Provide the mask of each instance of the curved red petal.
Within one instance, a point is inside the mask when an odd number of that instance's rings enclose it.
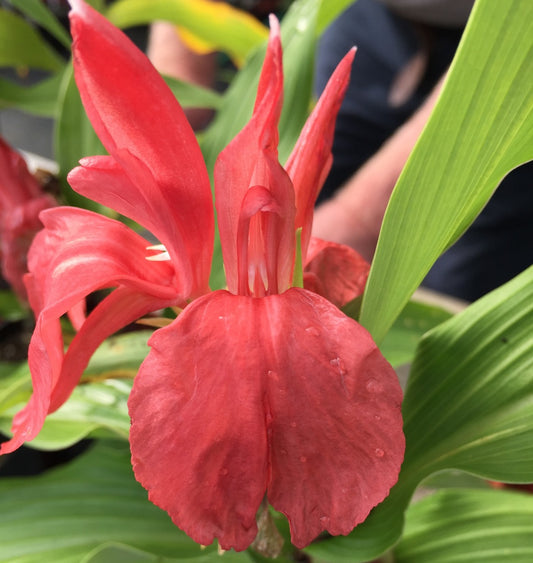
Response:
[[[94,350],[107,336],[152,310],[181,302],[172,284],[174,273],[169,263],[150,263],[146,261],[146,241],[121,223],[82,209],[66,208],[55,208],[42,212],[41,218],[45,228],[36,236],[29,255],[30,274],[25,277],[30,303],[37,317],[37,323],[29,348],[29,362],[34,392],[27,406],[15,416],[12,429],[14,438],[1,446],[0,453],[12,452],[25,441],[30,440],[40,431],[46,414],[59,407],[69,395]],[[109,296],[88,316],[74,339],[64,360],[64,348],[59,319],[65,313],[76,308],[85,297],[97,289],[123,285]]]
[[[44,423],[46,415],[56,410],[67,400],[82,374],[90,358],[99,345],[110,335],[149,312],[169,305],[168,301],[156,299],[125,287],[121,287],[112,292],[89,316],[71,343],[65,356],[63,356],[63,341],[58,317],[45,309],[39,317],[30,343],[28,360],[32,377],[33,393],[28,403],[14,418],[12,429],[13,437],[0,445],[0,455],[12,452],[25,442],[33,439],[40,431]]]
[[[70,14],[75,78],[88,116],[105,147],[150,203],[150,210],[154,224],[161,217],[160,229],[171,229],[162,237],[169,246],[168,250],[176,258],[182,249],[175,247],[180,245],[188,250],[186,255],[192,262],[199,251],[206,255],[201,262],[210,262],[214,232],[214,219],[211,188],[203,158],[194,134],[182,109],[161,77],[147,59],[122,32],[81,0],[73,0]],[[175,229],[182,229],[187,234],[174,243]],[[208,271],[201,283],[203,290],[207,287]]]
[[[137,375],[129,401],[129,407],[132,424],[130,438],[133,466],[136,477],[149,492],[150,500],[168,512],[175,524],[200,544],[208,545],[217,537],[221,548],[243,550],[253,541],[257,531],[255,516],[266,490],[267,474],[267,446],[266,419],[261,378],[264,368],[262,356],[258,354],[254,304],[263,300],[234,296],[224,291],[218,291],[190,303],[171,326],[156,331],[149,342],[152,349]]]
[[[49,308],[60,316],[80,302],[85,296],[98,289],[125,284],[139,289],[142,293],[151,294],[158,298],[184,300],[175,289],[173,268],[169,262],[149,262],[145,259],[148,254],[146,240],[121,223],[89,211],[74,208],[58,207],[41,212],[41,219],[45,227],[36,237],[29,252],[28,263],[30,272],[29,291],[30,303],[36,315],[44,308]]]
[[[241,217],[241,208],[248,188],[261,186],[270,191],[280,213],[272,214],[261,228],[264,232],[261,238],[266,244],[264,268],[269,279],[277,281],[271,291],[280,292],[288,288],[292,280],[295,240],[294,219],[295,215],[294,192],[290,179],[277,160],[278,133],[277,129],[282,103],[283,74],[281,45],[277,20],[271,17],[271,33],[259,83],[257,98],[252,117],[246,126],[220,154],[215,165],[215,198],[218,215],[218,221],[228,288],[233,293],[239,293],[239,276],[243,274],[242,261],[239,256],[242,246],[247,240],[239,240],[239,225]]]
[[[323,296],[338,307],[343,306],[363,293],[369,273],[370,266],[363,257],[350,247],[336,243],[324,241],[313,236],[309,243],[304,270],[304,287]]]
[[[123,151],[123,161],[129,161],[129,168],[125,169],[111,156],[98,156],[85,158],[80,161],[81,165],[70,172],[68,176],[69,182],[77,192],[115,210],[139,223],[159,239],[171,256],[176,274],[176,287],[181,294],[187,298],[206,293],[211,265],[211,233],[201,231],[206,225],[198,220],[187,224],[176,216],[172,206],[164,205],[157,193],[155,182],[149,170],[136,158]]]
[[[402,428],[401,407],[402,393],[395,372],[382,356],[366,330],[323,298],[305,290],[294,288],[269,302],[268,318],[272,343],[271,373],[267,389],[272,416],[270,445],[271,477],[267,493],[270,503],[289,518],[292,543],[298,547],[306,546],[324,529],[334,535],[346,534],[366,518],[370,510],[385,498],[397,479],[403,457],[405,443]]]
[[[302,228],[302,249],[304,258],[311,233],[312,219],[315,202],[330,169],[332,161],[331,147],[333,140],[336,117],[343,99],[349,81],[352,62],[355,55],[355,49],[351,49],[345,56],[334,71],[314,109],[309,117],[287,162],[285,167],[293,183],[295,191],[297,212],[296,221],[296,228]]]

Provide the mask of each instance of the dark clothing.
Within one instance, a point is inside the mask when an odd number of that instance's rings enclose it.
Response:
[[[422,25],[400,17],[375,0],[358,0],[337,19],[324,34],[317,53],[316,90],[321,92],[339,60],[354,44],[358,49],[354,62],[351,81],[337,120],[333,149],[334,159],[332,170],[321,194],[322,200],[331,196],[411,115],[421,105],[450,64],[462,34],[462,29]],[[462,238],[439,259],[425,280],[424,285],[447,294],[471,301],[509,280],[532,263],[533,253],[533,163],[513,172],[506,178],[482,213]],[[422,49],[427,55],[425,71],[415,91],[402,105],[392,107],[388,100],[390,87],[400,71]]]

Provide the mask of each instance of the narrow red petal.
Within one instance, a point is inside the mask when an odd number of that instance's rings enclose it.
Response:
[[[362,294],[369,274],[370,266],[363,257],[350,247],[312,237],[309,244],[304,269],[304,284],[305,288],[321,295],[340,308]]]
[[[99,345],[110,335],[149,312],[169,305],[169,302],[136,292],[137,291],[122,287],[117,289],[101,302],[97,308],[91,313],[70,345],[67,354],[63,357],[63,341],[58,317],[46,309],[40,314],[29,348],[29,364],[32,376],[33,393],[28,403],[14,418],[12,429],[13,437],[0,445],[0,455],[12,452],[25,442],[33,439],[40,431],[48,414],[55,411],[66,401],[77,384],[90,358]]]
[[[283,291],[291,285],[295,241],[294,220],[295,215],[294,192],[290,180],[278,161],[278,133],[277,128],[281,109],[283,81],[281,45],[277,20],[271,17],[271,31],[266,55],[260,79],[255,107],[252,117],[246,126],[220,154],[215,165],[215,197],[228,289],[233,293],[237,293],[239,289],[239,251],[247,241],[238,240],[241,207],[248,189],[257,186],[261,186],[271,192],[279,210],[276,216],[270,216],[264,227],[263,239],[266,245],[264,266],[268,278],[277,280],[275,291]]]
[[[207,546],[217,537],[221,548],[242,550],[249,546],[257,532],[255,516],[266,490],[267,474],[267,437],[262,378],[266,369],[257,339],[255,324],[255,305],[263,300],[234,296],[222,290],[198,299],[189,305],[173,324],[155,332],[149,342],[152,349],[135,379],[129,403],[132,424],[130,438],[133,466],[136,477],[149,492],[150,500],[168,512],[175,524],[197,542]]]
[[[183,111],[161,77],[146,58],[121,31],[81,0],[75,0],[70,14],[75,78],[87,113],[98,135],[107,149],[135,185],[138,192],[143,192],[145,200],[150,202],[150,213],[154,224],[161,218],[159,229],[168,229],[166,236],[161,236],[173,257],[184,256],[192,263],[199,259],[202,264],[210,263],[214,228],[214,221],[210,183],[200,149]],[[203,271],[202,290],[207,287],[208,272]],[[179,238],[175,241],[175,236],[180,228]]]
[[[294,185],[297,211],[296,222],[296,228],[302,228],[302,249],[304,258],[311,233],[312,220],[314,204],[330,169],[332,161],[331,148],[333,140],[336,117],[344,96],[349,81],[352,62],[355,55],[355,49],[351,49],[343,58],[329,80],[316,106],[308,119],[294,148],[286,164],[286,169]]]
[[[267,391],[272,419],[270,444],[271,476],[267,494],[271,504],[289,518],[292,543],[298,547],[306,546],[324,529],[334,535],[346,534],[366,518],[370,510],[385,498],[397,480],[405,445],[400,407],[402,394],[395,372],[382,356],[366,330],[323,298],[305,290],[295,288],[267,302],[268,314],[262,330],[269,328],[272,344]]]

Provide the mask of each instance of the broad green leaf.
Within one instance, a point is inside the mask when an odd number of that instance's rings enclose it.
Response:
[[[0,110],[12,107],[35,115],[47,117],[54,117],[56,109],[62,77],[61,72],[32,86],[22,86],[5,79],[0,78]]]
[[[54,147],[55,159],[59,167],[59,178],[62,182],[63,196],[68,204],[100,212],[104,211],[102,206],[74,192],[68,185],[66,181],[67,174],[76,166],[82,157],[105,154],[105,151],[86,115],[73,75],[72,65],[70,64],[63,75],[58,102],[58,116],[55,123],[54,140]]]
[[[376,341],[381,341],[396,317],[438,257],[464,232],[484,206],[501,180],[510,170],[533,158],[533,20],[533,3],[527,0],[511,0],[504,2],[479,0],[476,4],[436,107],[397,184],[389,203],[363,301],[360,321],[372,334]]]
[[[212,551],[208,553],[192,557],[181,557],[177,554],[175,558],[165,558],[123,545],[117,544],[107,544],[96,549],[82,560],[81,563],[208,563],[213,562],[226,563],[249,563],[255,560],[252,553],[246,553],[225,552],[220,555]]]
[[[533,340],[530,335],[533,324],[533,266],[518,277],[478,301],[459,314],[438,326],[423,337],[415,357],[403,405],[406,454],[398,482],[387,499],[372,511],[368,519],[348,536],[335,538],[309,546],[308,551],[322,560],[338,563],[345,561],[352,563],[371,560],[392,546],[400,537],[403,526],[403,514],[415,489],[421,481],[434,473],[449,469],[457,469],[489,479],[505,482],[524,483],[533,482]]]
[[[192,2],[188,0],[119,0],[109,8],[107,16],[117,27],[125,27],[149,23],[155,20],[166,20],[184,28],[202,42],[210,45],[212,51],[223,51],[229,54],[240,66],[251,51],[265,40],[268,34],[267,29],[256,19],[244,11],[235,8],[226,3],[214,3],[208,0],[196,0]]]
[[[36,68],[56,72],[64,66],[64,62],[58,54],[46,43],[33,26],[21,17],[10,11],[0,8],[0,67],[5,66],[25,68]]]
[[[101,345],[92,358],[82,378],[82,384],[77,386],[68,401],[56,412],[48,416],[41,432],[29,445],[44,450],[53,450],[67,447],[86,437],[102,436],[128,439],[130,422],[127,409],[127,402],[134,376],[149,350],[147,343],[151,331],[142,330],[116,336],[108,339]],[[13,415],[28,401],[31,394],[31,378],[27,364],[16,366],[0,364],[0,430],[9,435]]]
[[[98,547],[119,544],[157,556],[160,563],[176,560],[201,563],[220,560],[215,545],[203,550],[172,524],[167,514],[150,503],[145,490],[134,480],[130,463],[130,454],[127,445],[110,443],[105,445],[99,444],[70,464],[33,478],[5,478],[0,481],[0,562],[12,563],[79,562],[92,553],[96,561],[105,561],[105,549],[98,560]],[[228,561],[232,563],[251,561],[246,553],[239,554],[227,552]]]
[[[26,363],[0,362],[0,421],[4,413],[14,405],[18,405],[27,401],[31,392],[31,387],[29,371]]]
[[[70,51],[71,40],[68,33],[50,9],[40,0],[8,0],[12,5],[51,34],[51,35],[65,47]]]
[[[533,559],[533,496],[528,494],[498,490],[445,490],[426,498],[414,505],[407,511],[404,536],[394,550],[394,562],[401,563],[499,563],[505,562],[520,563],[530,563]]]
[[[451,314],[442,308],[415,301],[410,301],[396,320],[391,329],[380,346],[381,351],[392,366],[396,367],[407,364],[413,360],[417,346],[421,338],[425,333],[439,324],[450,318]]]

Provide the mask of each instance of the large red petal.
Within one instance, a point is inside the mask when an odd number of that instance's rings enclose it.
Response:
[[[349,80],[351,67],[355,53],[355,49],[351,49],[340,62],[327,84],[318,102],[306,123],[285,167],[294,185],[297,211],[296,222],[296,228],[302,228],[302,248],[304,258],[311,233],[312,220],[314,204],[330,169],[332,161],[331,147],[333,140],[336,117],[344,96]]]
[[[293,544],[300,548],[307,545],[324,529],[334,535],[346,534],[366,518],[370,510],[385,498],[397,479],[404,452],[404,440],[400,407],[402,394],[395,372],[382,356],[366,330],[323,298],[305,290],[294,288],[284,294],[265,302],[267,313],[262,328],[271,338],[270,375],[267,379],[270,411],[272,415],[270,444],[271,478],[267,492],[270,504],[288,516]]]
[[[271,33],[259,84],[257,98],[252,117],[246,126],[220,154],[216,162],[214,174],[217,212],[228,288],[233,294],[239,291],[239,278],[247,275],[247,266],[238,260],[243,241],[239,239],[239,226],[243,201],[249,188],[261,186],[270,191],[278,209],[278,213],[267,221],[264,236],[252,236],[252,247],[260,238],[269,246],[265,251],[265,267],[268,279],[276,279],[275,287],[269,291],[280,292],[288,288],[292,280],[295,241],[294,220],[295,214],[294,191],[289,178],[279,163],[277,150],[278,142],[277,128],[281,109],[283,81],[281,46],[278,21],[271,17]]]
[[[161,229],[170,229],[164,239],[174,259],[185,249],[187,258],[192,262],[201,255],[202,264],[210,262],[214,229],[212,197],[208,175],[197,141],[183,111],[161,77],[142,52],[137,49],[123,33],[81,0],[71,0],[73,8],[70,13],[75,78],[87,113],[98,135],[107,149],[150,203],[153,223],[161,218]],[[181,230],[179,240],[175,241],[176,230],[171,225],[178,225]],[[203,289],[207,287],[208,272],[204,272]]]
[[[369,274],[370,266],[363,257],[350,247],[336,243],[324,241],[313,236],[309,243],[304,270],[304,287],[324,297],[337,306],[341,307],[362,294]]]
[[[371,508],[384,499],[397,478],[404,450],[400,405],[402,394],[395,374],[364,329],[324,299],[305,290],[292,289],[282,294],[258,299],[217,292],[192,302],[171,326],[156,332],[150,342],[153,348],[137,376],[130,399],[132,460],[136,477],[148,490],[151,501],[168,511],[174,522],[199,543],[209,544],[216,536],[223,548],[245,549],[252,541],[256,531],[254,516],[266,488],[270,503],[289,517],[294,545],[304,546],[323,530],[345,534],[366,517]]]
[[[222,290],[198,299],[189,305],[173,324],[156,332],[149,341],[152,349],[135,379],[129,403],[132,424],[130,438],[133,466],[136,477],[149,492],[150,500],[168,512],[175,523],[197,542],[206,545],[218,538],[220,546],[225,549],[243,550],[252,542],[257,532],[255,516],[266,490],[267,474],[267,415],[264,402],[262,377],[266,372],[255,325],[256,306],[263,300],[234,296]]]

